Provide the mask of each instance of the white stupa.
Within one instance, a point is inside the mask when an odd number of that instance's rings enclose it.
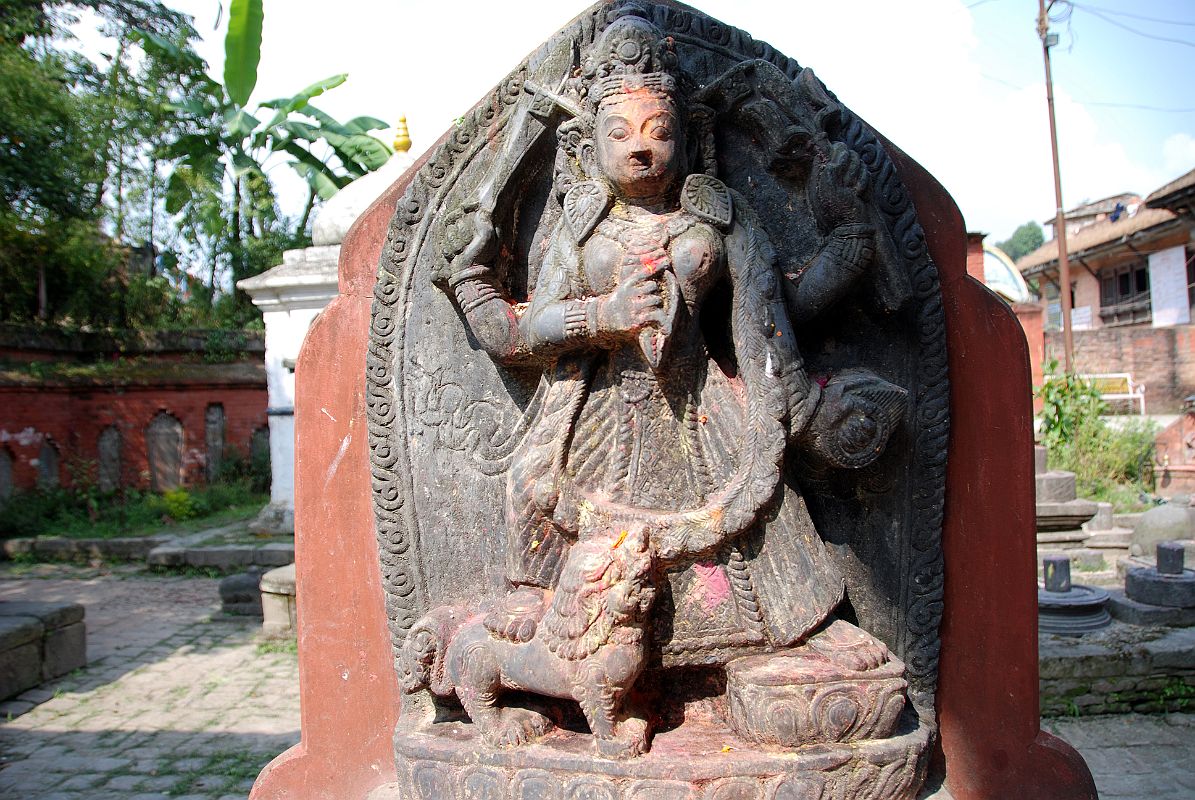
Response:
[[[294,370],[301,344],[314,317],[338,294],[338,262],[342,241],[353,223],[413,162],[405,116],[400,118],[396,130],[393,155],[380,169],[362,176],[335,194],[316,213],[312,223],[313,246],[284,252],[283,263],[237,284],[262,311],[265,328],[265,360],[267,373],[269,434],[272,476],[270,501],[251,525],[252,530],[275,533],[294,532]]]

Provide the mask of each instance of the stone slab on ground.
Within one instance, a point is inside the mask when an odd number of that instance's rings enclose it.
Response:
[[[1107,629],[1079,637],[1040,636],[1040,701],[1042,716],[1083,715],[1139,711],[1148,713],[1195,708],[1195,628],[1143,628],[1114,621]]]
[[[0,601],[0,700],[6,700],[41,683],[71,672],[86,663],[84,607],[74,602],[16,601]]]

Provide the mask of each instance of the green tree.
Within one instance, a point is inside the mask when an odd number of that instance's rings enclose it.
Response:
[[[263,102],[252,112],[246,104],[256,84],[263,20],[261,0],[233,0],[229,9],[229,29],[225,41],[224,84],[207,77],[170,107],[190,124],[162,152],[174,163],[166,190],[166,210],[181,219],[187,235],[205,261],[210,296],[216,297],[225,268],[233,283],[276,263],[282,249],[304,243],[307,222],[316,199],[326,199],[352,180],[383,165],[391,155],[389,147],[368,133],[387,125],[374,117],[358,117],[343,124],[311,105],[311,100],[346,81],[343,74],[324,79],[289,97]],[[278,157],[284,159],[309,183],[307,206],[297,222],[288,223],[279,212],[269,170]],[[147,47],[168,50],[174,45],[147,37]],[[248,310],[247,299],[239,298],[236,305]]]
[[[312,99],[344,82],[345,75],[335,75],[294,95],[246,107],[257,78],[263,18],[261,0],[231,0],[223,84],[213,78],[193,48],[197,35],[188,18],[151,0],[8,0],[0,5],[0,321],[32,321],[90,327],[239,326],[260,319],[245,297],[226,290],[229,284],[275,264],[284,249],[305,244],[307,223],[314,205],[355,178],[381,166],[390,157],[389,147],[368,134],[386,123],[368,116],[341,123],[311,105]],[[296,218],[287,218],[279,209],[269,171],[288,162],[310,186],[306,209]],[[95,10],[112,50],[93,61],[73,51],[68,28],[81,8]]]
[[[1044,233],[1038,222],[1030,221],[1019,226],[1008,240],[998,243],[997,246],[1002,250],[1015,262],[1025,255],[1035,250],[1044,243]]]

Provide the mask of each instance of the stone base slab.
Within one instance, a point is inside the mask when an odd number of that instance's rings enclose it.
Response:
[[[12,697],[39,684],[78,669],[86,664],[86,637],[83,606],[75,603],[0,602],[0,701]]]
[[[1187,627],[1195,626],[1195,608],[1179,608],[1159,606],[1141,603],[1124,595],[1123,591],[1110,590],[1107,608],[1114,619],[1133,625],[1142,626]]]
[[[906,717],[904,732],[888,739],[790,749],[761,747],[745,741],[719,723],[695,720],[655,736],[648,754],[627,761],[611,761],[594,757],[590,735],[557,730],[535,744],[501,751],[480,743],[473,726],[462,722],[438,722],[416,731],[398,730],[394,739],[399,781],[387,789],[398,793],[370,795],[374,798],[399,797],[408,800],[559,800],[581,798],[588,800],[806,800],[811,798],[912,800],[918,796],[925,774],[925,755],[931,735],[927,726],[913,727]]]

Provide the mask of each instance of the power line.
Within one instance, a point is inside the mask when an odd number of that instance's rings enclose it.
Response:
[[[1190,47],[1195,48],[1195,42],[1152,34],[1136,29],[1107,16],[1099,10],[1094,9],[1085,5],[1080,5],[1073,3],[1066,3],[1070,6],[1087,12],[1101,19],[1110,24],[1145,38],[1172,43],[1179,44]]]
[[[1195,112],[1195,107],[1189,108],[1168,108],[1139,104],[1134,104],[1107,102],[1100,102],[1090,101],[1082,104],[1095,106],[1121,108],[1142,110],[1169,113],[1191,113]]]
[[[1140,104],[1103,101],[1091,101],[1076,99],[1078,105],[1130,109],[1166,113],[1195,113],[1195,107],[1185,108],[1171,108]],[[985,72],[979,72],[980,76],[984,78],[1014,90],[1020,91],[1028,88]]]
[[[1165,19],[1135,14],[1129,12],[1117,11],[1109,9],[1098,9],[1101,13],[1162,24],[1191,27],[1195,27],[1195,21],[1189,21]],[[1085,10],[1094,10],[1088,7],[1072,4]]]

